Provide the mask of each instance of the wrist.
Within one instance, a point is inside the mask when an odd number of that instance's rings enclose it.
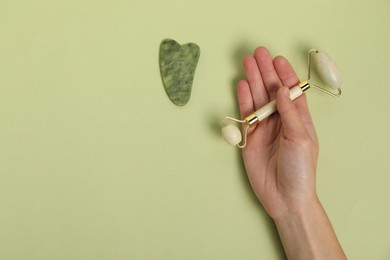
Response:
[[[307,221],[307,218],[317,214],[322,211],[323,211],[323,208],[321,203],[317,195],[313,195],[312,197],[301,200],[300,201],[296,203],[292,203],[290,202],[284,212],[273,218],[274,221],[277,226],[279,223],[295,221],[301,222],[303,221]]]
[[[286,210],[285,213],[278,216],[274,220],[287,255],[288,259],[345,259],[345,256],[338,241],[327,215],[322,205],[317,197],[314,199],[298,207],[291,208]]]

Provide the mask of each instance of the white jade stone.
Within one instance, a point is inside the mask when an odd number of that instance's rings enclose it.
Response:
[[[234,125],[229,124],[229,125],[223,127],[222,130],[222,135],[227,142],[232,145],[236,145],[240,143],[242,138],[240,130]]]
[[[317,52],[313,57],[313,61],[316,68],[317,73],[323,82],[327,84],[328,86],[332,88],[337,89],[339,88],[341,84],[340,73],[338,68],[336,64],[331,58],[328,54],[322,51]]]

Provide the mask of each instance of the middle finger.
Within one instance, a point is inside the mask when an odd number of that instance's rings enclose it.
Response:
[[[270,100],[274,99],[276,95],[277,90],[281,87],[282,87],[282,84],[276,71],[273,62],[273,60],[267,48],[263,47],[258,47],[255,51],[254,56],[257,62],[262,78],[264,85],[267,90]]]

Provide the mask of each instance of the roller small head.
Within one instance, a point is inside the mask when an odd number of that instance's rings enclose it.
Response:
[[[241,131],[235,125],[229,124],[222,128],[222,135],[226,141],[230,144],[235,146],[239,144],[241,142],[242,138]]]

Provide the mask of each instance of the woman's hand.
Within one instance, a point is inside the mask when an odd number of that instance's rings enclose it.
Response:
[[[275,98],[278,112],[260,122],[248,131],[247,145],[243,150],[243,158],[249,180],[255,193],[270,216],[274,219],[288,259],[346,259],[332,226],[317,196],[315,176],[318,154],[318,141],[308,108],[305,93],[294,101],[289,98],[288,88],[296,85],[300,82],[286,58],[279,56],[273,60],[265,47],[260,47],[255,50],[254,56],[245,57],[243,62],[247,79],[239,82],[238,87],[238,99],[242,118],[252,113]]]
[[[272,59],[267,49],[259,46],[255,51],[254,56],[246,56],[243,61],[245,72],[247,79],[239,82],[238,87],[238,100],[242,117],[249,115],[270,101],[276,98],[278,112],[265,119],[249,130],[247,144],[243,151],[243,159],[250,182],[255,193],[271,217],[275,218],[287,211],[295,211],[317,199],[315,185],[315,175],[318,153],[318,141],[308,108],[305,93],[294,102],[289,99],[288,88],[298,85],[299,81],[294,71],[287,60],[281,56]]]

